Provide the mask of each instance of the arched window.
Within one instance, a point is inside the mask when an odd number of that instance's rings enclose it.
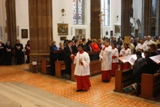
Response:
[[[85,20],[84,15],[85,17],[85,10],[84,12],[85,8],[84,10],[85,6],[84,7],[85,3],[85,0],[73,0],[73,24],[76,25],[81,25],[85,24]]]
[[[104,16],[102,18],[103,22],[103,26],[110,26],[110,10],[111,0],[101,0],[101,11],[103,15],[104,13]]]

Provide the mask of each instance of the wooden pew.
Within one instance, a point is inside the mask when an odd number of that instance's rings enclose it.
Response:
[[[66,69],[65,62],[63,61],[56,61],[55,64],[55,76],[61,78],[61,71]]]
[[[91,61],[90,64],[90,75],[92,76],[98,74],[102,73],[101,72],[101,62],[98,60],[93,60],[95,61]],[[71,80],[74,81],[75,81],[74,68],[75,70],[75,64],[72,64],[71,67]]]
[[[123,88],[133,83],[134,83],[133,75],[133,71],[130,69],[128,70],[123,70],[125,71],[118,70],[116,71],[115,80],[115,90],[113,91],[119,92],[123,92]]]
[[[160,93],[160,73],[157,73],[153,75],[151,74],[147,74],[143,73],[142,75],[141,82],[141,95],[140,96],[144,98],[150,99],[154,99],[154,97],[159,90]]]
[[[49,58],[42,58],[41,63],[41,71],[43,74],[47,74],[47,68],[51,67],[50,66],[50,63]]]

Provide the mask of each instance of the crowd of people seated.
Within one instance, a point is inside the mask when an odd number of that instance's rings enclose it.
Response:
[[[0,65],[10,65],[14,62],[16,63],[14,64],[20,65],[18,64],[22,64],[26,61],[26,63],[29,63],[30,46],[30,42],[29,40],[25,46],[25,49],[23,49],[23,45],[21,44],[19,39],[17,39],[17,41],[15,45],[13,46],[11,46],[10,41],[7,41],[5,45],[2,41],[1,39],[0,42]],[[25,57],[26,55],[26,60],[25,59],[24,55]],[[12,60],[15,59],[14,61]]]
[[[108,40],[111,46],[112,46],[112,50],[114,55],[112,57],[114,65],[115,66],[117,66],[118,62],[118,57],[127,56],[135,53],[138,51],[144,52],[149,54],[148,57],[156,55],[159,53],[160,53],[160,36],[158,39],[154,39],[150,37],[152,36],[144,36],[144,38],[143,39],[135,38],[131,38],[131,40],[129,44],[123,43],[123,39],[121,38],[116,39],[116,38],[113,37],[109,38],[105,38],[97,40],[96,39],[90,40],[92,39],[86,39],[84,38],[80,40],[76,40],[75,38],[71,40],[67,40],[67,38],[64,42],[60,42],[59,45],[59,47],[57,47],[55,41],[53,41],[52,46],[52,48],[50,48],[51,54],[50,52],[50,56],[52,56],[52,54],[54,54],[53,49],[54,51],[59,50],[64,50],[64,56],[62,55],[59,56],[63,57],[62,56],[64,57],[60,60],[64,60],[66,64],[67,70],[66,68],[66,73],[69,74],[70,74],[70,70],[71,71],[69,66],[71,65],[72,61],[71,57],[70,56],[75,54],[79,51],[78,50],[77,48],[79,44],[83,44],[84,48],[84,51],[88,52],[99,51],[104,48],[104,43],[103,45],[104,40]],[[124,70],[130,67],[130,65],[126,63],[126,64],[122,65],[121,64],[122,70]],[[148,72],[153,73],[156,71],[154,70],[153,72],[153,69],[148,69]],[[149,63],[152,61],[150,59],[146,57],[146,60],[149,61],[151,61],[147,63]],[[54,59],[54,60],[54,61],[58,59],[57,56],[55,59],[53,58],[51,58],[51,60]],[[52,69],[51,72],[54,72],[54,69]],[[113,76],[115,71],[113,72],[112,73]],[[55,57],[56,55],[53,55]],[[91,56],[90,58],[92,58]],[[113,68],[115,68],[114,66]],[[54,73],[53,74],[54,76]]]

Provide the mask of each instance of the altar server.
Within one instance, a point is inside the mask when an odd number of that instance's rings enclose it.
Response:
[[[136,51],[140,51],[143,52],[148,50],[148,47],[144,42],[142,38],[140,41],[140,43],[138,43],[136,47]]]
[[[112,66],[111,75],[114,76],[115,75],[115,71],[118,69],[118,61],[119,63],[118,59],[119,53],[118,54],[118,49],[116,47],[116,43],[112,43]]]
[[[83,48],[84,48],[83,44],[79,44],[78,47],[78,51],[79,51],[75,57],[74,60],[75,66],[76,64],[74,74],[76,76],[77,88],[77,92],[82,91],[87,91],[91,86],[90,79],[89,81],[90,71],[90,60],[89,56],[87,52],[85,52]]]
[[[109,44],[108,40],[104,40],[104,46],[101,51],[99,55],[101,63],[102,78],[102,81],[105,82],[109,82],[111,79],[111,75],[110,75],[112,64],[112,48]]]
[[[121,49],[120,53],[120,57],[131,55],[131,50],[128,45],[128,44],[125,43],[124,46],[125,47]],[[130,65],[127,61],[126,63],[121,63],[121,70],[125,70],[130,69]]]

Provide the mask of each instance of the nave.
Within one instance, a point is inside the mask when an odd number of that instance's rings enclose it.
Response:
[[[115,92],[113,91],[115,86],[115,78],[113,77],[109,83],[107,83],[101,82],[101,75],[97,75],[90,78],[92,86],[87,92],[80,92],[78,93],[74,90],[76,90],[76,83],[68,80],[60,79],[52,76],[44,75],[40,74],[42,73],[32,73],[28,71],[29,67],[26,63],[23,65],[5,66],[1,66],[0,69],[0,83],[11,83],[16,82],[21,83],[35,87],[44,91],[52,93],[53,95],[57,95],[61,97],[63,97],[58,100],[62,100],[62,98],[66,98],[70,101],[66,102],[69,104],[72,103],[76,104],[76,107],[80,107],[81,104],[86,106],[93,107],[159,107],[160,105],[159,101],[154,101],[145,99],[131,95],[124,94]],[[43,96],[44,98],[48,96]],[[52,107],[58,107],[56,106],[52,105],[54,106]],[[1,90],[1,86],[0,84],[0,88]],[[68,107],[70,106],[65,105]],[[1,91],[0,94],[2,94]],[[43,106],[46,107],[48,106]]]

